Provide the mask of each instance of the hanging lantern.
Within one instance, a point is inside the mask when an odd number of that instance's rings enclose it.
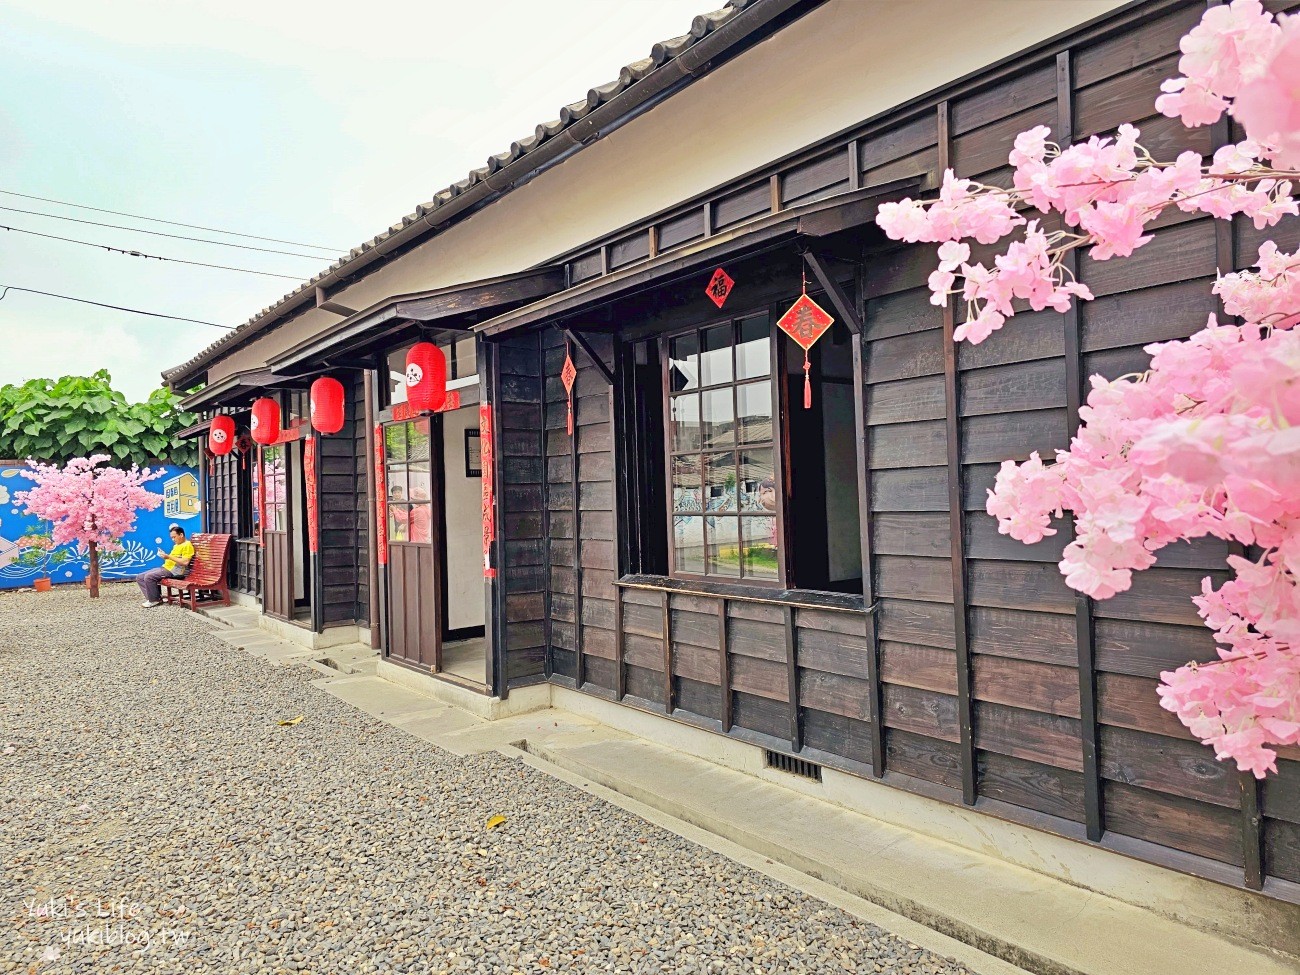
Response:
[[[344,387],[338,380],[327,376],[322,376],[313,382],[310,389],[310,417],[313,428],[323,434],[335,434],[343,427],[345,414],[344,403]]]
[[[412,346],[406,357],[406,379],[407,401],[415,411],[437,411],[443,406],[446,399],[446,387],[447,365],[445,355],[441,349],[432,343],[421,341]]]
[[[254,401],[251,408],[250,435],[255,442],[264,446],[274,444],[279,437],[281,430],[281,416],[279,404],[276,400],[264,396]]]
[[[777,322],[778,326],[805,351],[805,359],[803,367],[805,376],[804,391],[804,409],[811,408],[810,360],[808,354],[811,347],[830,327],[835,319],[806,295],[806,276],[801,296]]]
[[[222,414],[213,418],[209,430],[208,444],[210,452],[217,456],[224,456],[230,453],[235,446],[236,436],[236,429],[234,421],[230,416]]]

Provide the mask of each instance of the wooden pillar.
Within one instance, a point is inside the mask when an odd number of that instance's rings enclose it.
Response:
[[[549,451],[547,380],[545,342],[539,337],[539,377],[541,393],[540,398],[539,446],[541,461],[541,524],[543,548],[545,554],[543,600],[544,677],[549,681],[554,672],[553,617],[553,588],[551,576],[553,564],[551,535]],[[539,336],[545,336],[544,330]]]
[[[946,422],[948,502],[950,529],[951,576],[957,674],[957,693],[960,759],[963,803],[973,805],[977,797],[976,767],[973,726],[972,678],[967,627],[967,599],[965,563],[964,512],[962,501],[961,425],[956,347],[953,339],[956,312],[955,299],[950,297],[943,307],[943,337]],[[937,112],[939,167],[942,171],[951,165],[950,105],[946,100],[938,105]]]
[[[671,629],[670,597],[667,590],[663,590],[661,594],[662,600],[661,606],[662,612],[662,642],[663,650],[665,709],[667,714],[671,715],[675,709],[675,694],[673,680]]]
[[[799,695],[799,685],[797,651],[797,633],[793,608],[787,605],[783,607],[783,620],[785,635],[785,645],[788,682],[788,693],[790,713],[790,734],[792,751],[799,752],[803,746]]]
[[[375,475],[375,452],[376,448],[374,431],[377,410],[375,398],[376,388],[374,368],[366,368],[363,372],[363,415],[359,421],[364,423],[366,510],[367,522],[368,619],[370,630],[370,645],[372,649],[380,649],[380,626],[379,573],[376,524],[378,516]]]
[[[578,420],[578,382],[576,378],[572,393],[574,420],[570,442],[572,501],[573,556],[575,685],[581,690],[585,682],[585,662],[583,648],[582,616],[583,612],[583,576],[581,552],[581,522],[579,460],[578,448],[580,431]],[[571,340],[566,336],[566,354],[572,357],[573,353]]]
[[[729,639],[727,619],[727,602],[725,598],[718,598],[719,653],[720,669],[719,675],[721,698],[720,714],[723,732],[729,733],[733,724],[733,698],[730,683]]]
[[[1094,621],[1092,599],[1078,592],[1075,601],[1076,641],[1081,720],[1080,731],[1082,753],[1085,825],[1088,839],[1100,840],[1105,831],[1104,800],[1100,772],[1100,730],[1097,715],[1097,694]],[[1079,308],[1076,300],[1063,315],[1068,433],[1072,439],[1080,426],[1079,411],[1085,400],[1085,383]],[[1072,53],[1065,51],[1057,55],[1057,141],[1063,147],[1070,146],[1074,133]],[[1070,251],[1064,257],[1067,274],[1077,279],[1079,268],[1078,251]]]

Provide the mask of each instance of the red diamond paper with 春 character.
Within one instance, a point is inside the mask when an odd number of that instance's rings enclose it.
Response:
[[[566,349],[566,358],[561,371],[561,379],[566,391],[568,402],[567,433],[572,437],[574,430],[573,388],[577,375],[577,371],[570,354]]]
[[[833,324],[835,319],[804,293],[778,321],[777,325],[805,351],[804,371],[805,375],[804,405],[806,409],[811,407],[811,386],[809,377],[810,363],[808,356],[809,349]]]
[[[720,310],[723,306],[735,283],[723,268],[717,268],[714,273],[706,289],[706,294]]]

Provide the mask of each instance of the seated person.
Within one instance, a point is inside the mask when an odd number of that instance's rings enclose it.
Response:
[[[185,530],[178,524],[171,524],[168,529],[174,546],[169,553],[160,548],[156,550],[156,554],[165,560],[162,566],[148,571],[137,577],[136,581],[145,597],[144,608],[152,608],[161,604],[161,580],[168,578],[179,578],[185,575],[195,555],[194,545],[186,538]]]

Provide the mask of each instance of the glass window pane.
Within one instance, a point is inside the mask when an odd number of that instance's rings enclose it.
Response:
[[[387,481],[388,499],[390,503],[409,501],[410,493],[406,468],[401,466],[389,466],[387,473]]]
[[[675,516],[673,520],[674,534],[674,555],[676,571],[697,574],[704,574],[703,517],[696,516]]]
[[[706,574],[735,578],[740,577],[740,554],[738,530],[738,517],[708,517],[707,557]]]
[[[688,394],[674,397],[670,400],[671,438],[671,449],[675,452],[699,449],[701,441],[699,394]]]
[[[409,461],[428,461],[430,454],[430,424],[428,418],[407,423],[407,452]]]
[[[744,562],[744,577],[749,578],[774,581],[778,578],[777,544],[777,519],[768,515],[741,518]]]
[[[742,451],[739,456],[740,507],[742,511],[763,512],[776,510],[776,489],[771,448]]]
[[[732,382],[733,375],[732,364],[732,327],[729,323],[705,329],[702,333],[702,342],[700,358],[700,381],[702,386],[709,386]]]
[[[737,386],[738,429],[740,442],[770,441],[773,439],[772,410],[772,392],[770,380]]]
[[[735,512],[737,503],[735,456],[732,452],[727,452],[722,454],[706,455],[704,470],[705,492],[705,506],[707,511]]]
[[[703,408],[703,415],[701,424],[702,446],[706,449],[733,445],[735,433],[733,391],[732,387],[728,386],[724,388],[704,391],[701,395]]]
[[[674,392],[699,388],[698,339],[694,332],[687,335],[679,336],[671,340],[668,367],[668,389]]]
[[[406,460],[406,453],[405,424],[391,424],[385,428],[385,447],[387,458],[390,462],[400,462]]]
[[[401,542],[408,540],[408,529],[410,521],[410,506],[405,504],[393,504],[388,505],[389,523],[389,540]]]
[[[431,529],[432,507],[428,502],[421,504],[413,504],[410,508],[408,514],[408,540],[414,543],[427,543],[431,541]],[[412,492],[418,496],[418,491]]]
[[[736,350],[736,361],[737,379],[747,379],[770,375],[771,361],[770,340],[771,330],[766,315],[742,320],[739,325],[739,335]]]
[[[692,455],[673,457],[672,466],[673,495],[672,502],[674,512],[701,512],[701,478],[698,455]]]
[[[431,474],[427,463],[420,465],[412,464],[408,471],[408,495],[411,501],[429,501],[431,497]]]

